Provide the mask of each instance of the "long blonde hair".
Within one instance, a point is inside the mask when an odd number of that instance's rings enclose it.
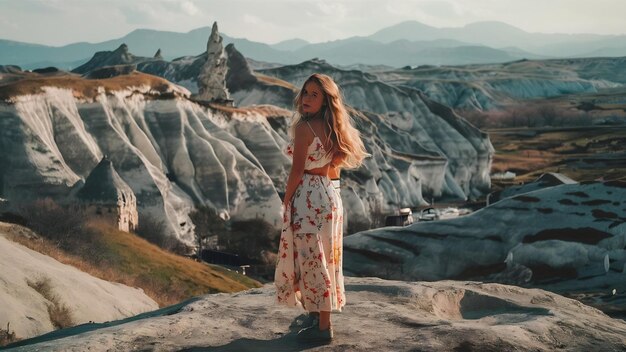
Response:
[[[337,153],[341,153],[341,162],[338,166],[342,168],[356,168],[360,166],[364,158],[368,156],[359,132],[353,125],[352,118],[347,112],[339,88],[330,76],[323,74],[315,73],[308,77],[303,84],[302,88],[293,101],[296,112],[289,130],[289,135],[293,138],[295,135],[295,129],[302,119],[302,93],[306,84],[313,81],[319,84],[323,92],[325,105],[320,109],[324,109],[324,121],[330,128],[331,133],[329,137],[331,146],[327,152],[333,155]]]

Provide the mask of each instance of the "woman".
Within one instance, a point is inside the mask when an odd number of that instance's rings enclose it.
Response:
[[[319,313],[319,326],[312,326],[298,332],[298,339],[304,341],[330,341],[333,336],[330,318],[331,311],[340,311],[345,304],[345,296],[342,272],[342,237],[343,209],[339,191],[334,187],[329,176],[338,177],[340,168],[357,168],[367,155],[358,131],[352,125],[336,84],[328,75],[313,74],[305,82],[294,102],[296,112],[288,134],[292,139],[287,148],[287,154],[293,156],[293,162],[287,183],[283,204],[284,213],[278,260],[275,275],[278,302],[292,307],[301,306],[310,313]]]

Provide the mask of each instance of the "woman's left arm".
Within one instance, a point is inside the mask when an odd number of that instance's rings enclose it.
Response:
[[[287,182],[283,203],[284,209],[290,202],[295,192],[304,173],[305,163],[307,155],[307,149],[309,142],[310,132],[302,123],[296,126],[294,140],[293,161],[290,173]]]

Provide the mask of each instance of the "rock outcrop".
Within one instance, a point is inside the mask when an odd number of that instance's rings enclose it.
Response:
[[[84,185],[76,192],[76,197],[89,214],[108,218],[118,229],[128,232],[133,231],[138,225],[138,221],[137,203],[135,195],[130,187],[123,181],[115,170],[110,160],[105,156],[89,175],[85,181]]]
[[[421,90],[431,99],[456,109],[489,110],[529,99],[554,97],[569,94],[596,92],[601,89],[620,86],[626,82],[626,75],[621,73],[626,63],[625,58],[599,58],[595,59],[529,60],[522,60],[498,64],[469,65],[450,67],[421,66],[410,70],[390,70],[376,72],[376,76],[383,81],[391,81],[398,85],[409,86]]]
[[[382,137],[392,148],[402,153],[423,157],[423,164],[415,167],[423,170],[421,180],[430,184],[423,191],[429,197],[448,197],[458,199],[475,198],[488,191],[490,185],[489,172],[494,150],[487,135],[469,124],[451,110],[436,103],[418,90],[392,85],[379,80],[374,75],[354,70],[340,70],[320,60],[311,60],[298,65],[286,66],[273,69],[261,70],[262,73],[288,82],[299,87],[309,75],[315,72],[324,73],[331,76],[340,85],[347,104],[360,111],[368,111],[366,115],[371,116],[371,112],[379,116],[375,120],[377,129],[388,129],[394,132],[383,134],[388,138]],[[427,160],[436,156],[435,164],[444,161],[443,173],[431,178],[435,172]],[[411,146],[399,141],[406,139],[411,140]]]
[[[201,68],[198,78],[198,93],[193,99],[207,101],[225,101],[229,99],[228,91],[225,84],[226,79],[226,75],[228,68],[221,37],[218,31],[217,22],[214,22],[211,34],[207,43],[206,56],[206,60]]]
[[[532,182],[526,183],[522,185],[509,186],[502,190],[494,192],[489,195],[489,203],[493,203],[505,198],[511,197],[549,187],[566,184],[574,184],[578,182],[562,174],[556,173],[545,173]]]
[[[529,290],[506,285],[448,281],[429,283],[388,281],[374,278],[346,278],[347,304],[342,313],[332,315],[335,339],[327,346],[297,343],[295,335],[301,327],[303,316],[300,311],[276,305],[274,288],[270,285],[236,294],[221,294],[204,296],[196,300],[124,321],[101,324],[92,324],[64,330],[62,335],[53,333],[36,339],[24,341],[14,350],[81,351],[87,349],[95,351],[156,349],[166,351],[180,350],[243,351],[404,351],[413,350],[436,351],[547,351],[561,350],[574,351],[622,350],[626,343],[626,322],[609,317],[597,310],[570,299],[537,289]]]
[[[117,283],[113,283],[93,277],[71,266],[64,264],[9,240],[5,237],[10,225],[0,222],[0,296],[0,305],[2,309],[0,316],[0,325],[6,327],[8,322],[19,338],[27,338],[46,333],[55,329],[51,320],[58,317],[51,317],[51,312],[66,310],[73,324],[82,324],[90,322],[102,322],[120,319],[158,309],[158,305],[141,290]]]
[[[286,142],[271,127],[265,115],[255,110],[228,113],[202,107],[186,99],[173,98],[153,100],[147,93],[155,88],[145,86],[145,91],[122,90],[107,94],[103,91],[94,101],[81,101],[74,98],[72,90],[49,88],[45,94],[15,97],[15,103],[0,105],[0,181],[0,196],[9,200],[19,199],[23,201],[49,196],[56,199],[65,197],[76,182],[87,177],[105,154],[111,160],[120,176],[130,187],[137,198],[139,215],[149,215],[165,220],[171,233],[188,243],[193,243],[193,226],[188,216],[195,204],[205,204],[238,219],[262,218],[275,225],[279,224],[281,203],[276,188],[284,188],[290,160],[280,151]],[[273,116],[289,114],[276,108],[270,109]]]
[[[194,204],[207,204],[236,217],[261,217],[273,224],[278,225],[280,203],[277,190],[283,191],[290,160],[280,151],[286,142],[291,106],[299,85],[314,71],[332,75],[343,88],[357,127],[361,130],[367,150],[372,155],[361,168],[343,173],[343,200],[349,210],[347,226],[351,223],[368,226],[400,208],[423,205],[434,199],[463,199],[479,197],[490,189],[489,171],[493,149],[486,135],[465,122],[451,110],[436,104],[415,89],[397,87],[378,80],[375,76],[355,70],[341,70],[319,61],[312,61],[259,74],[252,72],[243,56],[232,46],[227,46],[228,70],[225,79],[236,103],[249,107],[205,109],[178,95],[154,98],[145,95],[158,87],[125,81],[127,86],[114,93],[110,90],[98,94],[89,101],[71,100],[72,92],[50,89],[52,93],[11,99],[17,103],[5,107],[8,129],[4,132],[14,140],[6,149],[14,152],[5,158],[0,152],[0,164],[8,165],[3,186],[12,197],[21,189],[31,195],[59,195],[89,172],[105,153],[109,155],[122,179],[128,183],[136,195],[140,214],[148,214],[167,219],[173,233],[191,242],[190,223],[187,214]],[[132,62],[138,71],[159,75],[185,87],[197,89],[199,76],[209,60],[208,52],[197,56],[181,58],[170,62],[151,58]],[[216,27],[208,48],[220,58],[212,43],[219,37]],[[36,194],[27,190],[31,184],[46,183]],[[34,149],[27,145],[24,136],[32,136]],[[112,67],[99,68],[95,65],[85,75]],[[44,127],[34,123],[33,119],[50,122]],[[254,181],[249,177],[258,171],[261,177]],[[241,173],[250,167],[257,170],[251,174]],[[91,82],[96,86],[110,80]],[[114,77],[122,82],[126,75]],[[76,82],[76,86],[85,86],[85,82]],[[148,74],[133,72],[128,76]],[[26,178],[16,177],[21,172]]]
[[[88,62],[71,71],[83,75],[95,70],[104,67],[111,66],[135,64],[138,62],[148,59],[146,58],[138,57],[130,53],[127,44],[123,44],[114,51],[104,51],[96,53]]]
[[[252,71],[245,57],[230,43],[226,48],[229,69],[226,78],[226,83],[232,98],[237,106],[248,106],[258,104],[270,104],[289,109],[293,109],[293,100],[297,93],[299,88],[287,82],[274,79],[275,78],[258,74]]]
[[[391,227],[361,232],[344,239],[344,270],[355,275],[411,280],[475,279],[509,283],[546,289],[565,294],[580,295],[592,305],[607,306],[626,299],[626,248],[626,183],[617,181],[601,183],[567,184],[542,189],[504,199],[474,213],[454,219],[429,222],[419,222],[406,227]],[[614,288],[616,296],[605,296]]]

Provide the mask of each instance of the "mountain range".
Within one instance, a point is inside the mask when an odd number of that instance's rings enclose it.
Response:
[[[521,59],[536,59],[558,57],[626,56],[626,35],[568,34],[554,34],[530,33],[501,22],[479,22],[456,28],[436,28],[414,21],[407,21],[385,28],[365,37],[354,37],[321,43],[312,43],[296,38],[273,44],[261,43],[222,34],[225,44],[232,43],[247,57],[259,61],[284,64],[293,64],[317,57],[336,65],[379,64],[397,67],[429,64],[434,65],[458,65],[463,64],[505,62]],[[0,39],[0,65],[18,65],[27,69],[54,66],[64,69],[72,69],[86,62],[95,52],[113,50],[124,43],[131,47],[138,56],[153,56],[160,48],[164,58],[170,60],[181,56],[198,54],[197,48],[203,46],[212,28],[208,26],[183,33],[145,29],[137,29],[123,37],[97,43],[78,42],[59,47],[26,43]]]

